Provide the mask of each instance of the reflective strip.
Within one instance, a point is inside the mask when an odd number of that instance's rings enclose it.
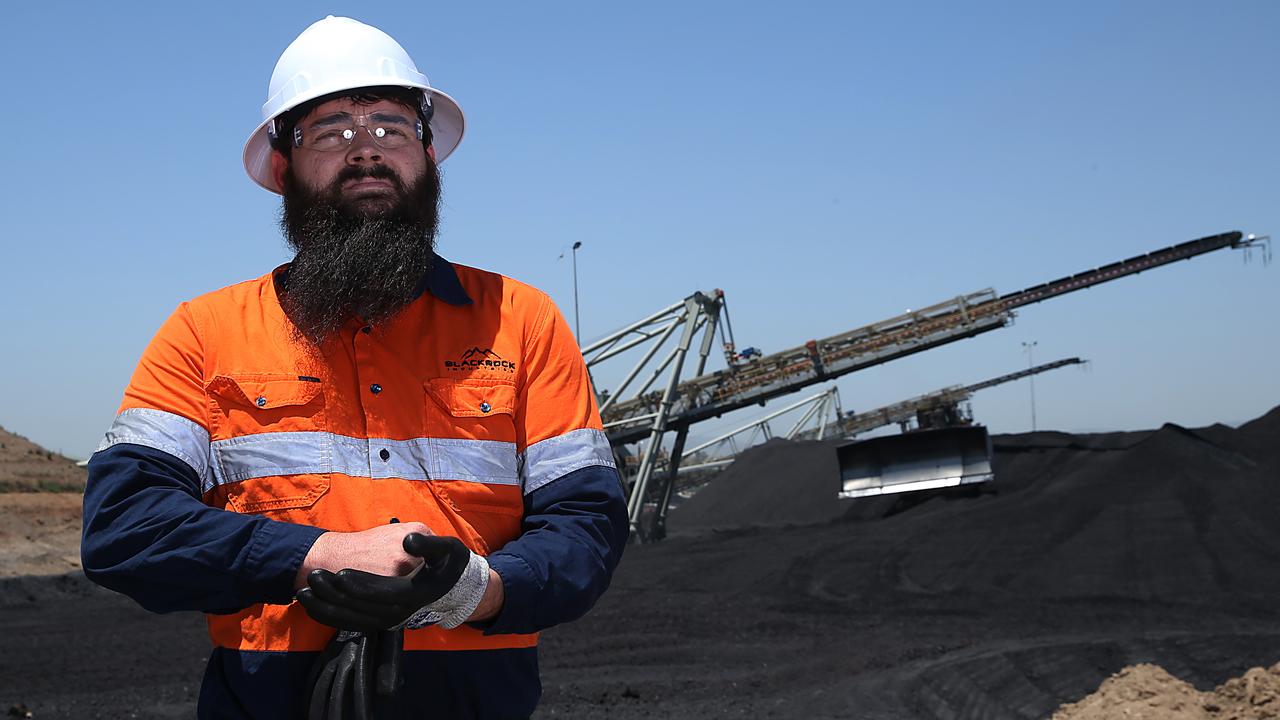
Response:
[[[590,466],[616,467],[611,447],[605,434],[599,430],[584,428],[546,439],[529,446],[522,458],[521,473],[524,491],[526,495],[571,472]]]
[[[209,432],[197,423],[179,415],[155,409],[135,408],[122,411],[118,414],[95,452],[100,452],[120,443],[136,444],[159,450],[178,458],[191,467],[204,484],[209,470],[210,454]]]
[[[514,442],[429,438],[394,440],[376,438],[364,439],[322,432],[257,433],[212,443],[212,480],[206,491],[217,485],[257,478],[287,475],[340,473],[350,476],[378,479],[431,480],[461,480],[491,484],[518,485],[520,481]]]
[[[432,477],[436,479],[456,479],[469,480],[491,484],[499,484],[519,486],[521,483],[515,444],[501,441],[432,438],[428,441],[432,452]]]
[[[320,432],[282,432],[254,434],[212,442],[212,481],[206,492],[216,486],[261,477],[303,474],[326,474],[333,471],[333,463],[331,459],[332,435]]]

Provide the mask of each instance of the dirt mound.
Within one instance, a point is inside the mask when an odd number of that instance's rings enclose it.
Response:
[[[1280,663],[1268,669],[1256,667],[1208,692],[1197,691],[1192,685],[1174,677],[1162,668],[1151,664],[1141,664],[1124,668],[1106,680],[1095,693],[1077,702],[1062,706],[1053,716],[1053,720],[1273,720],[1280,717]]]
[[[1206,703],[1206,709],[1213,713],[1213,717],[1229,720],[1273,720],[1280,717],[1280,663],[1269,668],[1251,668],[1243,677],[1232,679],[1215,689],[1213,698]]]
[[[1205,720],[1209,717],[1203,707],[1202,694],[1189,684],[1174,677],[1160,667],[1150,664],[1142,664],[1125,668],[1106,680],[1095,693],[1076,703],[1066,705],[1053,715],[1053,720],[1109,720],[1116,718],[1139,720]]]
[[[82,492],[85,486],[86,472],[84,468],[77,467],[74,460],[45,449],[22,436],[0,428],[0,492],[29,491]]]
[[[82,521],[82,495],[73,493],[23,492],[0,493],[0,579],[28,575],[59,575],[80,569],[79,549]]]

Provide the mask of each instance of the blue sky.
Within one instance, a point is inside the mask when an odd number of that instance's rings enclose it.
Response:
[[[265,272],[288,257],[275,224],[278,200],[247,180],[239,160],[243,142],[258,120],[274,60],[302,28],[327,14],[348,15],[390,31],[436,84],[459,100],[469,120],[467,138],[445,166],[445,214],[439,252],[454,261],[499,271],[544,288],[572,315],[571,266],[558,255],[577,240],[583,335],[589,341],[700,289],[725,289],[739,345],[777,351],[979,289],[1013,290],[1225,229],[1280,234],[1277,194],[1280,5],[1268,2],[898,3],[318,3],[120,4],[47,2],[11,6],[1,55],[8,109],[0,119],[11,163],[0,182],[0,292],[9,322],[0,359],[0,425],[74,456],[87,456],[110,422],[137,357],[160,322],[184,299]],[[1036,362],[1079,354],[1093,362],[1088,370],[1064,369],[1036,380],[1039,426],[1070,431],[1244,422],[1279,404],[1280,268],[1220,252],[1023,309],[1014,326],[847,377],[839,383],[845,409],[866,409],[949,385],[973,382],[1025,366],[1021,343],[1036,340]],[[972,408],[995,432],[1029,429],[1028,387],[1020,382],[977,394]]]

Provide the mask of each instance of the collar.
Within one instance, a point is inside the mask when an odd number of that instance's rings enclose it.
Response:
[[[428,291],[437,298],[449,304],[457,306],[473,304],[473,301],[462,285],[452,264],[434,252],[431,264],[419,283],[415,291],[415,299]],[[287,288],[289,268],[286,264],[273,273],[273,280],[278,293]]]
[[[433,254],[431,265],[420,282],[414,297],[420,296],[424,291],[429,291],[437,298],[449,304],[458,306],[473,304],[472,300],[461,283],[454,267],[451,263],[437,254]]]

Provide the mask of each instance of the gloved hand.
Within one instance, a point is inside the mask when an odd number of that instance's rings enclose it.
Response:
[[[373,720],[375,709],[375,694],[381,698],[380,704],[383,708],[394,702],[402,682],[401,661],[403,650],[403,631],[387,631],[371,634],[341,631],[331,641],[313,664],[307,686],[304,715],[309,720]]]
[[[474,612],[484,595],[489,580],[489,567],[485,558],[471,552],[458,538],[410,533],[402,541],[405,551],[424,560],[424,565],[406,577],[389,577],[346,568],[335,574],[325,570],[313,570],[307,577],[308,587],[300,590],[296,597],[314,620],[340,629],[369,632],[400,627],[417,628],[437,623],[448,630],[459,626]]]
[[[372,718],[372,694],[373,638],[361,633],[339,632],[313,664],[308,682],[305,715],[310,720],[328,720],[350,716],[362,720]]]

